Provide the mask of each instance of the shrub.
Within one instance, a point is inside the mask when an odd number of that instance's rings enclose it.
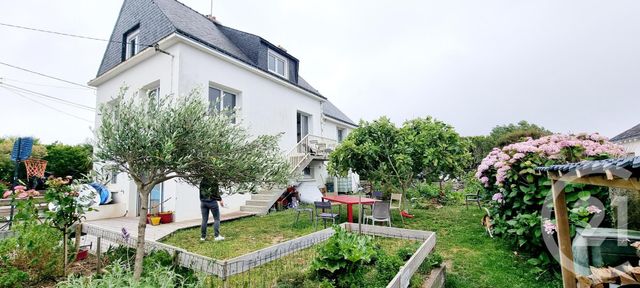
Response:
[[[482,161],[475,175],[485,187],[487,194],[492,200],[490,206],[495,234],[503,236],[519,248],[537,258],[529,263],[549,263],[549,255],[543,245],[542,233],[554,234],[554,225],[551,219],[541,219],[539,212],[546,203],[550,190],[550,182],[545,175],[537,175],[534,170],[536,167],[573,162],[602,159],[623,155],[623,147],[608,142],[605,137],[595,134],[589,135],[582,134],[578,135],[553,135],[509,145],[500,149],[496,148]],[[591,196],[603,201],[607,207],[608,189],[602,187],[574,184],[570,184],[565,187],[567,205],[571,211],[571,232],[573,236],[577,227],[586,227],[587,222],[596,211],[604,211],[606,207],[590,207],[587,212],[588,201]]]
[[[159,263],[154,263],[151,269],[146,270],[140,281],[135,281],[130,269],[123,263],[117,261],[106,267],[107,272],[102,275],[80,276],[71,275],[64,281],[57,284],[57,287],[67,288],[120,287],[159,287],[163,288],[186,287],[198,287],[198,283],[186,283],[184,277],[175,272],[171,268],[163,266]]]
[[[39,225],[32,222],[14,226],[17,236],[5,239],[0,242],[0,287],[22,287],[31,283],[35,283],[61,275],[60,255],[62,254],[61,240],[61,234],[56,230],[46,225]]]

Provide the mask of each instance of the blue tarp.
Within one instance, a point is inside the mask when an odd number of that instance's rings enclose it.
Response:
[[[88,185],[92,186],[100,195],[100,205],[108,204],[111,200],[111,192],[104,186],[98,183],[95,182]]]

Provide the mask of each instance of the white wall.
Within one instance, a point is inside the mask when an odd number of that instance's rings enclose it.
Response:
[[[640,139],[636,139],[638,140],[631,141],[624,143],[618,143],[620,144],[625,148],[626,152],[630,153],[634,153],[634,155],[639,156],[640,156]]]
[[[296,115],[298,111],[311,115],[310,134],[320,135],[321,107],[320,100],[306,95],[284,84],[259,74],[233,64],[219,57],[190,45],[179,43],[181,53],[179,91],[188,91],[195,88],[203,89],[203,97],[207,97],[209,85],[220,86],[237,93],[237,105],[242,124],[246,126],[253,135],[273,134],[284,133],[280,141],[280,149],[285,152],[291,149],[297,143],[296,132]]]
[[[298,111],[311,115],[309,133],[337,140],[336,122],[323,120],[322,113],[321,100],[287,84],[256,72],[254,68],[245,68],[234,64],[230,61],[195,44],[179,42],[163,50],[172,53],[173,57],[159,53],[141,53],[129,60],[140,62],[97,86],[97,105],[105,103],[117,96],[119,90],[124,84],[129,87],[127,97],[132,97],[136,92],[152,83],[159,81],[161,95],[172,94],[183,95],[195,89],[200,89],[202,96],[208,99],[208,88],[210,85],[236,92],[239,121],[247,127],[252,135],[274,134],[283,133],[280,143],[280,149],[285,153],[297,144],[296,129],[296,115]],[[197,187],[175,180],[164,182],[164,198],[169,200],[163,204],[163,211],[175,210],[175,220],[180,221],[200,218],[200,213]],[[129,212],[128,216],[135,217],[137,196],[135,185],[126,175],[122,174],[118,178],[118,184],[114,184],[112,189],[123,190]],[[222,209],[222,213],[237,210],[250,196],[237,194],[224,198],[228,208]],[[315,177],[319,184],[327,179],[325,165],[314,162]],[[96,128],[101,120],[96,114]]]

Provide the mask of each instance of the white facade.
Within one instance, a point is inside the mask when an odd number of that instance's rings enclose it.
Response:
[[[618,144],[622,145],[627,153],[632,154],[636,156],[640,156],[640,138],[636,138],[634,139],[624,140],[617,143]]]
[[[301,113],[309,116],[309,134],[338,140],[338,128],[343,129],[343,138],[347,135],[353,125],[325,117],[322,112],[322,106],[325,99],[298,87],[285,80],[256,68],[178,35],[174,34],[159,42],[160,48],[172,55],[157,52],[148,48],[91,81],[91,85],[97,87],[97,106],[107,103],[117,95],[121,87],[125,86],[129,88],[126,97],[145,95],[148,90],[159,87],[161,94],[185,95],[196,88],[207,100],[209,86],[235,93],[238,119],[242,125],[246,126],[252,135],[277,134],[282,133],[280,148],[284,154],[297,144],[297,133],[296,114]],[[175,221],[200,218],[198,192],[197,188],[176,180],[171,180],[162,184],[164,202],[162,211],[175,211]],[[134,217],[137,210],[137,195],[134,183],[125,174],[120,174],[115,182],[108,187],[113,191],[121,191],[121,197],[126,203],[127,216]],[[220,211],[223,213],[238,209],[250,196],[236,194],[224,199],[227,207]],[[326,182],[326,165],[315,160],[311,165],[313,169],[313,177],[320,186]],[[96,115],[96,128],[100,123],[100,117]]]

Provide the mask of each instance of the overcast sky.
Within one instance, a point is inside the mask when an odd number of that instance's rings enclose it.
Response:
[[[476,1],[383,1],[215,0],[212,13],[225,25],[259,35],[277,45],[281,45],[300,60],[300,74],[354,120],[371,120],[385,114],[397,123],[411,118],[431,115],[452,125],[464,136],[487,134],[493,126],[525,120],[542,125],[555,132],[599,132],[610,137],[640,123],[640,1]],[[105,42],[78,39],[20,30],[0,26],[0,61],[79,83],[86,83],[95,76],[106,46]],[[0,136],[35,136],[47,143],[58,140],[67,143],[81,143],[91,138],[93,112],[72,107],[24,93],[20,95],[0,87]],[[0,22],[109,39],[122,2],[114,0],[5,1],[0,2]],[[95,92],[0,65],[0,77],[4,83],[95,107]],[[183,0],[185,4],[204,14],[210,14],[210,0]],[[44,106],[34,100],[77,117],[71,116]]]

